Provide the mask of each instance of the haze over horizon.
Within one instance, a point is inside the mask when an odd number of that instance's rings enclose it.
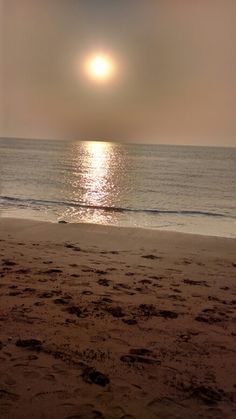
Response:
[[[236,146],[236,122],[235,118],[236,88],[235,74],[236,68],[235,46],[236,32],[235,20],[236,4],[234,0],[197,1],[129,0],[112,1],[104,0],[53,0],[49,2],[45,0],[0,0],[1,35],[0,48],[0,87],[1,91],[0,110],[0,137],[48,138],[69,139],[101,139],[110,141],[175,144]],[[85,76],[81,70],[85,57],[101,52],[111,56],[116,66],[116,75],[105,83],[96,83]]]

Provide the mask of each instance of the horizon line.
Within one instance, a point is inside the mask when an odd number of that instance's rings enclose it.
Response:
[[[146,145],[169,146],[192,147],[218,148],[236,148],[236,145],[232,145],[204,144],[197,144],[175,143],[162,143],[146,142],[148,143],[141,142],[121,140],[110,140],[97,138],[87,139],[83,139],[61,138],[50,138],[28,137],[5,136],[0,136],[0,140],[6,139],[15,140],[21,140],[44,141],[53,141],[84,142],[102,142],[122,144],[139,145]]]

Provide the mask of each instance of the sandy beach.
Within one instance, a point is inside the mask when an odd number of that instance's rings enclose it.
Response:
[[[1,295],[0,318],[0,418],[40,419],[44,418],[83,419],[107,418],[111,419],[234,418],[236,413],[236,239],[229,239],[159,231],[110,227],[81,224],[58,224],[0,218],[0,291]]]

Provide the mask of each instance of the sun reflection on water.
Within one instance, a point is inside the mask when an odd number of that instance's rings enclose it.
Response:
[[[87,168],[87,172],[85,173],[86,191],[85,195],[86,201],[88,201],[94,205],[103,205],[107,202],[104,202],[111,187],[111,169],[112,149],[112,145],[108,143],[100,142],[89,142],[84,144],[86,148],[85,153],[85,159],[84,163]]]
[[[66,219],[70,218],[71,220],[80,218],[82,222],[108,223],[115,222],[116,214],[112,212],[107,211],[107,208],[114,207],[119,200],[120,192],[119,188],[115,187],[118,178],[122,172],[123,161],[120,155],[119,149],[119,145],[113,143],[93,141],[89,142],[82,142],[74,143],[73,150],[73,171],[68,173],[67,182],[70,193],[70,201],[78,204],[78,206],[73,205],[66,210],[64,214]]]

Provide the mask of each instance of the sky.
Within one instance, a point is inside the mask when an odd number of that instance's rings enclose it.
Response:
[[[86,139],[95,139],[130,142],[236,146],[236,23],[236,0],[39,0],[0,0],[0,137],[8,136],[29,138]],[[86,57],[101,51],[112,57],[116,66],[116,73],[114,78],[102,84],[89,79],[81,70]]]

